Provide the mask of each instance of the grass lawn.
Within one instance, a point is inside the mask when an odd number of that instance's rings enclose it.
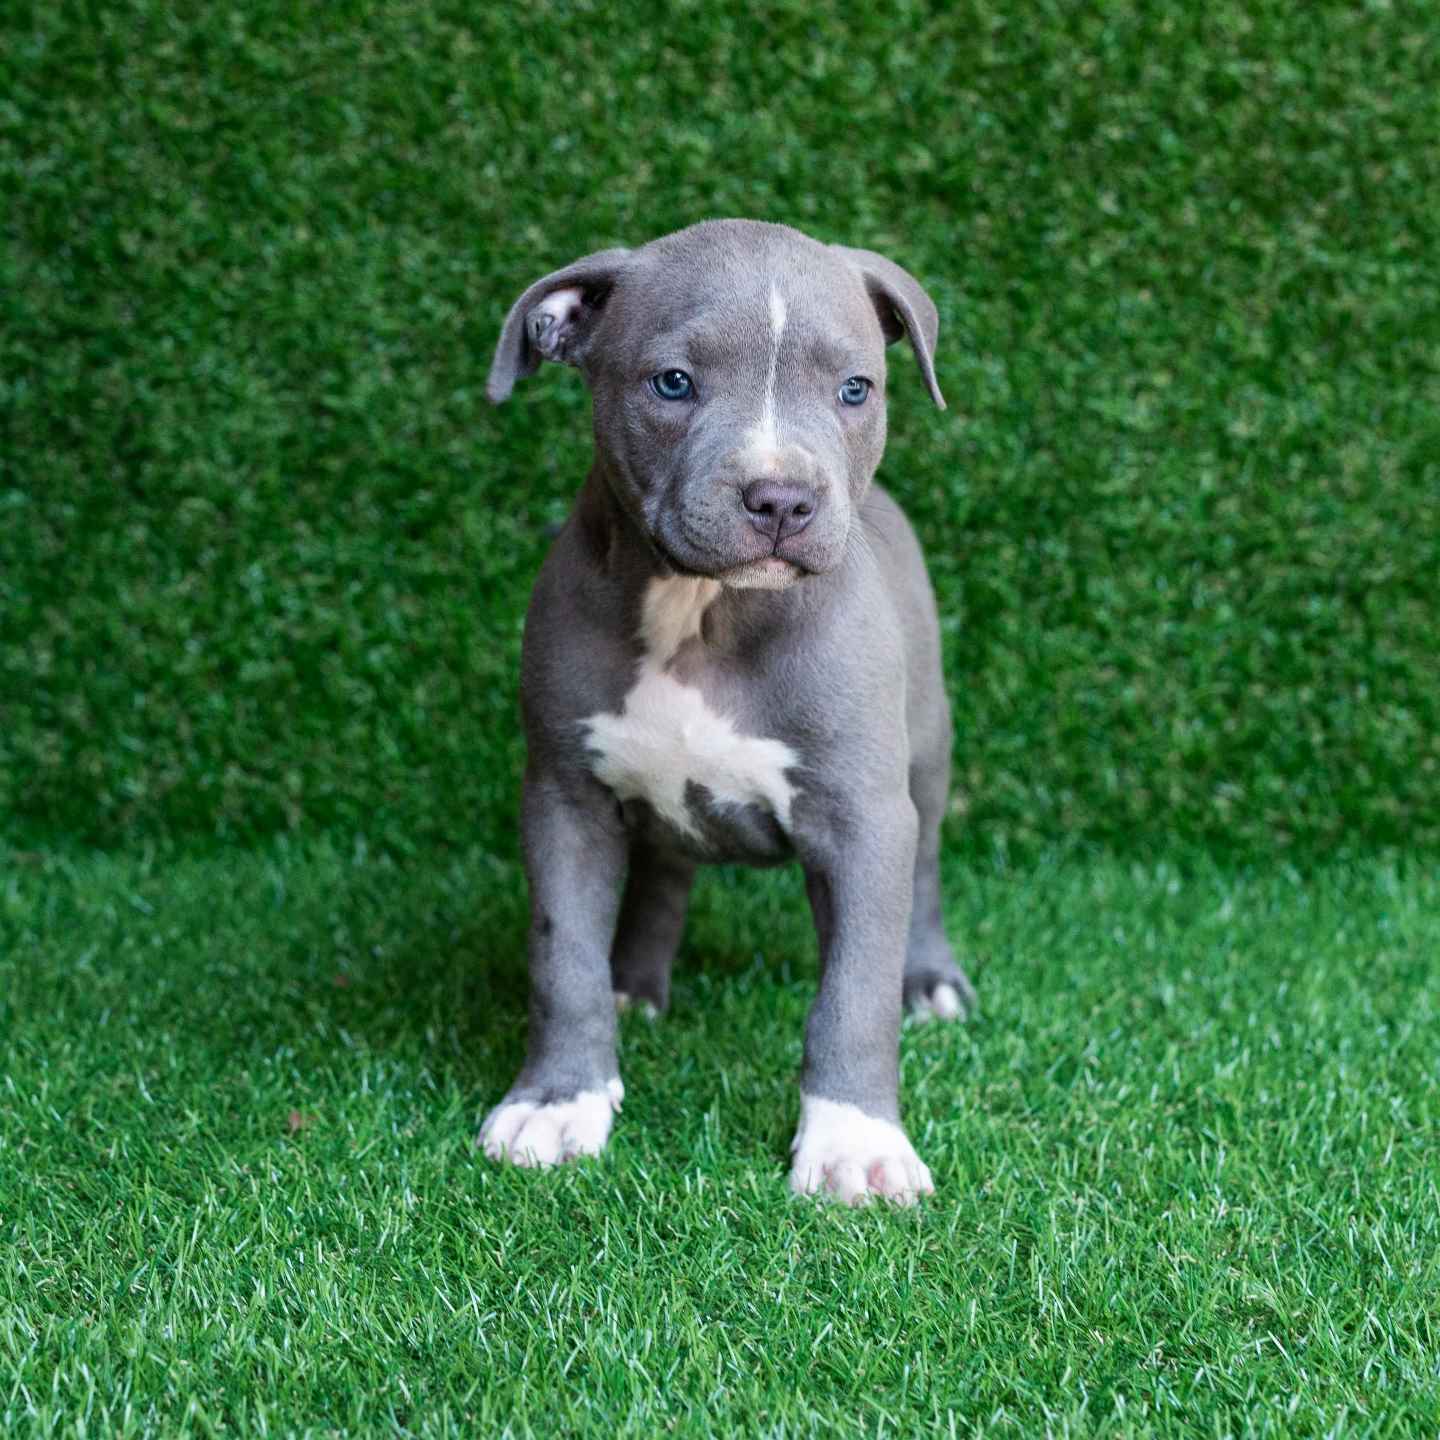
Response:
[[[498,411],[483,400],[483,379],[505,310],[531,281],[591,250],[641,242],[705,217],[743,214],[889,254],[923,280],[942,313],[937,369],[951,408],[935,412],[903,346],[892,351],[886,482],[917,524],[939,595],[958,732],[957,789],[980,841],[1041,850],[1061,836],[1149,852],[1174,840],[1262,857],[1350,845],[1440,848],[1440,283],[1440,7],[1331,0],[1107,0],[1103,5],[907,0],[876,7],[685,2],[666,15],[620,0],[457,5],[450,0],[248,0],[241,6],[119,0],[101,7],[31,5],[0,38],[0,821],[113,847],[172,835],[250,842],[283,830],[360,832],[392,852],[511,825],[519,622],[550,524],[563,517],[589,461],[591,430],[580,377],[549,368]]]
[[[949,923],[978,972],[985,1015],[970,1028],[909,1027],[902,1046],[907,1122],[939,1191],[918,1213],[822,1209],[789,1199],[784,1183],[803,1015],[815,981],[815,953],[797,877],[717,871],[698,890],[672,1014],[656,1025],[626,1017],[622,1058],[628,1101],[604,1159],[545,1175],[495,1169],[471,1148],[478,1115],[512,1077],[523,1041],[522,885],[514,863],[479,850],[400,863],[337,847],[276,845],[183,859],[25,857],[7,866],[0,900],[0,1427],[4,1434],[559,1434],[1430,1435],[1439,1427],[1440,1161],[1435,1147],[1440,877],[1433,866],[1365,862],[1300,872],[1073,857],[1015,869],[951,866]]]
[[[1440,7],[1340,0],[1108,0],[1103,6],[924,0],[865,6],[360,0],[9,6],[0,35],[0,1436],[247,1435],[1440,1435],[1440,1226],[1437,1091],[1440,895]],[[839,1212],[791,1202],[783,1182],[815,948],[797,876],[715,873],[699,889],[672,1016],[625,1020],[626,1110],[602,1161],[546,1175],[500,1171],[475,1156],[474,1131],[521,1061],[524,893],[515,857],[520,623],[537,564],[590,459],[588,406],[578,377],[551,371],[493,410],[481,388],[502,315],[528,282],[584,253],[720,215],[751,215],[890,254],[924,280],[941,312],[941,415],[897,348],[883,479],[917,524],[938,594],[957,739],[947,918],[979,978],[985,1014],[970,1028],[906,1030],[906,1120],[940,1190],[919,1213]]]

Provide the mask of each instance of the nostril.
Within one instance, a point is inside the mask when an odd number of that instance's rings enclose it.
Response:
[[[784,498],[781,486],[773,481],[761,480],[748,484],[742,491],[742,501],[746,509],[753,515],[759,517],[774,517],[781,507]]]
[[[814,515],[818,502],[816,492],[808,485],[768,477],[753,481],[741,490],[741,500],[753,524],[763,533],[775,539],[784,539],[805,527]]]

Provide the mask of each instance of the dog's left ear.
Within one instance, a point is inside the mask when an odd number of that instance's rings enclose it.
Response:
[[[500,404],[510,396],[516,381],[536,372],[542,359],[563,363],[578,364],[601,310],[632,252],[619,247],[589,255],[532,283],[508,311],[487,381],[486,393],[492,403]]]
[[[939,409],[947,408],[935,375],[933,356],[938,336],[938,312],[927,293],[905,269],[875,252],[839,246],[832,247],[859,271],[878,314],[887,345],[908,336],[930,395]]]

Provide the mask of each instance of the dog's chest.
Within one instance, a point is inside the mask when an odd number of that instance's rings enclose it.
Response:
[[[700,685],[674,674],[673,663],[682,646],[699,635],[702,615],[720,589],[715,581],[672,578],[652,581],[643,604],[641,634],[644,650],[636,677],[617,712],[592,714],[583,724],[593,772],[645,826],[689,852],[729,859],[776,859],[787,848],[793,785],[788,775],[800,761],[789,745],[777,739],[741,732],[734,719],[710,701]]]

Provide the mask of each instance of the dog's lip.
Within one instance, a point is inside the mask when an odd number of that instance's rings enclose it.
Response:
[[[809,573],[807,567],[790,557],[774,552],[731,562],[715,568],[701,569],[691,563],[684,562],[676,558],[672,550],[657,537],[651,536],[651,543],[665,563],[679,575],[686,578],[721,579],[730,574],[763,566],[776,571],[793,570],[799,577]]]
[[[793,571],[803,574],[803,567],[793,560],[775,553],[771,553],[732,565],[719,573],[723,576],[742,571],[747,571],[759,569],[778,572],[783,571]]]
[[[802,560],[791,554],[786,554],[781,547],[777,546],[770,556],[761,558],[766,559],[780,561],[801,573],[809,573],[811,568]]]
[[[698,569],[677,559],[670,548],[657,536],[652,534],[649,539],[654,550],[665,563],[680,576],[688,578],[713,578],[705,572]]]
[[[660,554],[666,563],[678,575],[684,578],[703,579],[710,579],[715,578],[715,574],[678,561],[666,548],[657,546]]]

